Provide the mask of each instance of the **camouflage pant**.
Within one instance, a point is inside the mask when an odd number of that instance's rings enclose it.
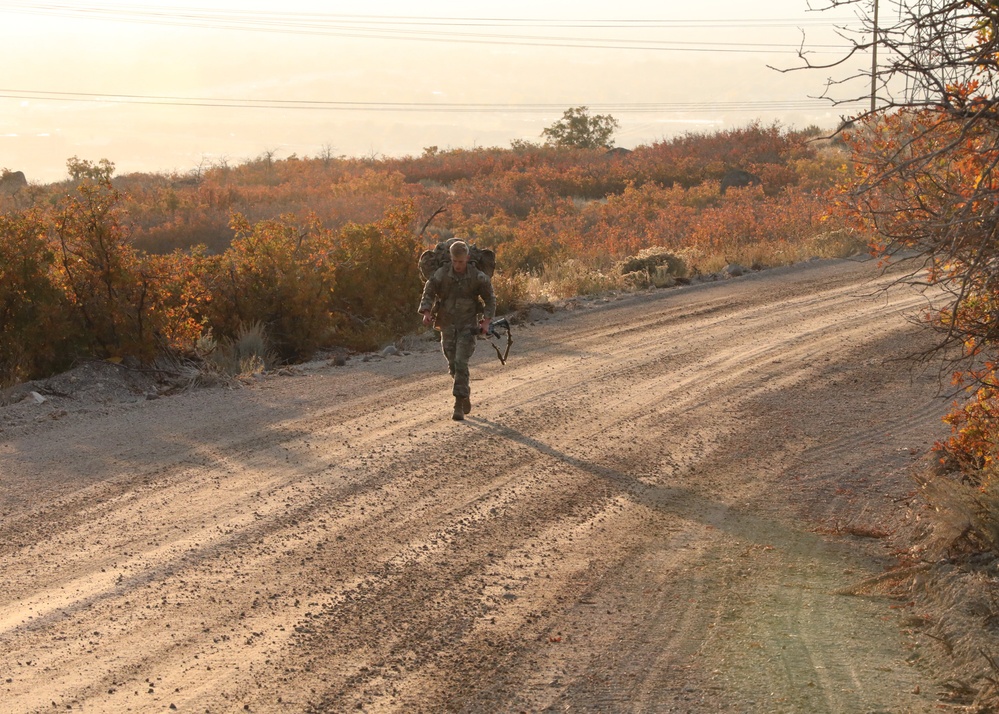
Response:
[[[442,350],[447,360],[450,373],[454,379],[453,395],[457,397],[470,397],[470,391],[468,362],[474,352],[476,340],[474,328],[449,326],[442,329],[441,334],[441,340]]]

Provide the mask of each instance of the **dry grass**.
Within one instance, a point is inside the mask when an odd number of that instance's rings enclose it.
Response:
[[[868,251],[868,242],[866,238],[857,232],[845,229],[841,229],[819,234],[805,241],[799,249],[799,254],[805,254],[809,257],[814,256],[822,258],[844,258],[862,254]]]
[[[532,276],[528,281],[530,295],[536,301],[544,301],[597,294],[623,288],[624,285],[620,275],[609,275],[597,270],[591,269],[579,261],[571,259],[547,268],[540,276]]]
[[[775,242],[754,242],[728,248],[724,254],[706,251],[702,248],[671,249],[656,247],[646,249],[617,263],[612,271],[606,272],[577,259],[571,259],[549,266],[539,275],[514,274],[510,275],[498,273],[494,278],[499,313],[513,312],[529,304],[614,291],[628,291],[670,287],[689,278],[721,273],[729,265],[738,264],[750,269],[758,269],[788,265],[814,258],[841,258],[854,256],[867,250],[865,238],[851,231],[838,230],[816,235],[799,243]]]
[[[514,273],[510,274],[498,272],[493,277],[492,281],[496,297],[496,314],[501,315],[518,311],[526,307],[532,300],[530,288],[530,276],[522,273]]]
[[[913,476],[928,507],[927,515],[931,528],[925,548],[928,557],[934,559],[970,553],[988,553],[999,558],[999,486],[991,482],[979,487],[962,481],[957,476],[931,465]]]
[[[246,380],[252,378],[274,367],[277,359],[269,346],[264,327],[259,323],[254,323],[241,329],[237,338],[217,341],[210,336],[202,337],[197,348],[204,360],[204,371],[209,374],[223,378]]]
[[[923,503],[911,521],[916,530],[910,536],[910,565],[855,585],[842,594],[890,595],[910,601],[920,616],[910,626],[934,642],[940,668],[951,674],[941,685],[946,692],[942,699],[961,706],[970,713],[999,711],[999,589],[999,489],[989,486],[979,487],[963,481],[959,472],[931,456],[913,476]]]

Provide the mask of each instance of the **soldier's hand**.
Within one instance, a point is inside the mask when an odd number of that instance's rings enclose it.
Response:
[[[490,319],[484,319],[479,322],[480,333],[484,335],[488,334],[490,325],[491,323]]]
[[[422,321],[424,326],[430,326],[433,321],[431,312],[424,312]]]

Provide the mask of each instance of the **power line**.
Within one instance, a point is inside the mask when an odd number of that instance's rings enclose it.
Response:
[[[850,48],[845,45],[809,45],[804,48],[799,44],[760,43],[668,41],[615,39],[591,40],[576,38],[502,36],[498,35],[452,34],[442,37],[433,33],[377,34],[360,31],[295,32],[291,33],[358,39],[399,40],[439,43],[444,42],[459,44],[494,45],[579,49],[639,50],[661,52],[676,52],[758,54],[794,54],[803,48],[811,54],[845,54]]]
[[[148,10],[113,4],[95,5],[82,5],[78,3],[40,3],[32,1],[7,0],[0,2],[0,9],[33,14],[55,14],[69,17],[80,16],[90,19],[146,19],[156,21],[166,18],[181,18],[217,21],[265,22],[279,26],[300,24],[345,23],[403,25],[525,27],[589,28],[685,28],[696,27],[719,28],[827,26],[858,25],[856,17],[830,17],[798,18],[736,18],[721,22],[717,19],[695,20],[627,19],[573,20],[551,18],[412,16],[367,15],[338,13],[306,13],[283,10],[279,12],[181,7],[172,9]]]
[[[40,101],[77,102],[101,104],[121,104],[256,109],[388,112],[462,113],[546,113],[563,110],[573,103],[489,103],[332,101],[194,97],[20,90],[0,88],[0,98]],[[755,100],[724,102],[625,102],[585,103],[593,112],[611,112],[626,114],[750,111],[764,111],[829,108],[835,106],[826,100],[804,98],[799,99]]]
[[[789,20],[732,20],[722,23],[715,20],[693,21],[643,20],[600,20],[594,21],[512,18],[437,18],[412,16],[398,17],[363,15],[289,13],[201,9],[145,10],[112,5],[73,5],[58,3],[32,3],[15,1],[0,3],[0,7],[19,13],[63,16],[94,20],[215,29],[373,39],[595,49],[635,49],[661,51],[773,53],[797,50],[799,46],[786,44],[710,41],[699,42],[618,38],[598,38],[525,34],[474,33],[450,28],[514,28],[522,30],[551,29],[622,29],[626,30],[756,28],[843,24],[835,20]],[[842,53],[845,48],[840,45],[811,45],[810,51],[834,50]]]

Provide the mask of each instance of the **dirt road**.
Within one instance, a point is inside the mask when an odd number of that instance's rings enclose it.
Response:
[[[463,424],[450,421],[449,385],[442,359],[430,341],[403,355],[350,360],[344,368],[318,362],[240,389],[207,389],[160,399],[87,406],[69,394],[6,407],[0,446],[0,712],[184,712],[909,712],[940,711],[935,681],[904,602],[832,594],[896,563],[890,533],[902,519],[912,487],[905,472],[943,431],[939,418],[947,406],[935,376],[895,360],[918,348],[924,339],[906,319],[924,300],[912,290],[890,290],[871,262],[814,262],[723,282],[588,302],[517,329],[511,360],[504,368],[484,344],[473,359],[473,412]]]

